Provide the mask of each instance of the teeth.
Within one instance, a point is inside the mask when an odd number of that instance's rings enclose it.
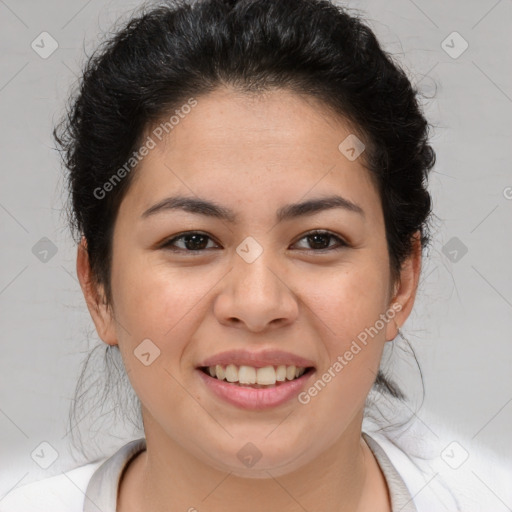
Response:
[[[292,366],[288,366],[286,369],[286,376],[287,380],[291,380],[295,378],[296,368],[293,364]]]
[[[229,364],[224,367],[222,365],[210,366],[207,370],[209,375],[220,380],[226,380],[231,383],[237,383],[245,385],[275,385],[276,382],[283,382],[286,380],[293,380],[305,374],[306,368],[301,367],[280,365],[276,367],[270,366],[259,368],[243,365],[239,367],[233,364]]]
[[[277,367],[276,374],[276,381],[285,381],[286,379],[286,366],[282,365],[281,365]]]
[[[257,377],[257,373],[255,368],[247,366],[241,366],[238,371],[238,382],[241,384],[256,384]]]
[[[225,377],[228,382],[238,382],[238,370],[236,366],[232,364],[230,364],[226,366],[225,373]]]
[[[276,382],[276,372],[273,366],[267,366],[262,368],[258,368],[257,373],[257,377],[256,379],[258,384],[265,385],[274,385]]]
[[[224,370],[221,365],[216,365],[215,367],[209,367],[210,375],[219,379],[220,380],[224,380],[225,378],[225,374]],[[211,369],[213,368],[213,375],[211,375]]]

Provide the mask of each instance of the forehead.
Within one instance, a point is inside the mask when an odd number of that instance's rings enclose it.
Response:
[[[173,127],[159,139],[155,134],[158,124],[151,126],[146,132],[145,137],[151,137],[156,144],[135,170],[136,177],[127,195],[132,210],[143,211],[167,195],[178,193],[211,198],[239,209],[264,202],[268,205],[307,199],[307,195],[324,195],[336,192],[358,203],[366,203],[365,211],[379,206],[379,198],[361,157],[351,162],[338,147],[346,138],[355,135],[348,124],[333,114],[313,98],[305,97],[283,90],[277,90],[260,95],[246,94],[227,89],[219,89],[207,95],[196,97],[197,104],[179,117],[175,116]]]
[[[315,153],[326,152],[326,157],[337,149],[341,138],[353,133],[346,121],[336,116],[314,98],[297,94],[283,89],[278,89],[258,94],[241,92],[231,89],[221,88],[207,95],[198,97],[197,104],[189,114],[183,115],[161,146],[165,149],[187,150],[187,156],[193,157],[200,153],[208,153],[223,152],[224,157],[242,152],[250,156],[254,152],[277,156],[282,151],[293,151],[298,157],[307,151],[312,157]]]

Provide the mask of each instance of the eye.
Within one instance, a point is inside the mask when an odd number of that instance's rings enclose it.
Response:
[[[165,241],[161,246],[162,248],[177,252],[204,252],[205,250],[213,248],[209,243],[213,243],[216,248],[220,246],[208,235],[198,231],[190,231],[179,235]],[[306,240],[310,247],[303,249],[315,252],[328,251],[339,249],[349,245],[338,236],[327,231],[315,230],[304,235],[300,240]],[[329,243],[334,240],[336,243],[333,245]],[[182,243],[181,247],[176,244]],[[294,245],[297,245],[297,241]]]
[[[180,251],[191,252],[201,252],[212,247],[208,247],[208,240],[217,245],[210,236],[204,233],[192,231],[177,236],[164,242],[160,247],[163,248],[178,252]],[[178,247],[175,245],[178,241],[183,241],[183,247]]]
[[[306,240],[312,247],[311,251],[315,252],[336,250],[345,247],[349,245],[338,236],[326,231],[319,230],[315,230],[304,235],[300,240]],[[336,245],[333,246],[328,243],[333,239],[336,241]]]

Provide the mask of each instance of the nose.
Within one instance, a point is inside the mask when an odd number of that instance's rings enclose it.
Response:
[[[224,325],[245,329],[255,332],[259,332],[292,324],[298,317],[298,302],[282,270],[266,256],[265,250],[254,262],[248,263],[235,253],[233,257],[233,265],[231,270],[223,281],[223,287],[217,296],[214,305],[214,313],[219,322]]]

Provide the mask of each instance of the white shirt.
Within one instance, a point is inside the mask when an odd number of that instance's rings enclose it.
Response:
[[[412,457],[396,444],[393,438],[363,424],[363,435],[381,468],[390,491],[393,512],[499,512],[509,510],[506,504],[512,506],[512,489],[508,496],[484,491],[485,484],[476,494],[467,480],[467,474],[453,467],[461,463],[462,458],[456,445],[445,444],[448,448],[443,455],[435,459]],[[123,470],[134,456],[146,448],[145,438],[125,443],[114,455],[46,479],[17,488],[0,500],[0,512],[116,512],[117,491],[120,477]],[[417,425],[399,436],[402,443],[411,445],[423,434]],[[512,472],[503,470],[500,477],[512,484]]]

